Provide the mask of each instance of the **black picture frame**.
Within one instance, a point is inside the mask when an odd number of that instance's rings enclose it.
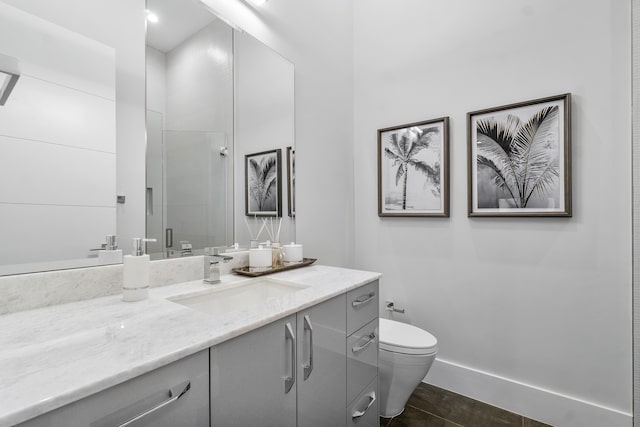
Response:
[[[245,212],[246,216],[278,217],[282,215],[281,162],[281,149],[274,149],[245,155]]]
[[[288,204],[288,215],[293,218],[295,217],[295,153],[295,149],[290,146],[287,149],[287,163],[288,167],[287,172],[287,182]]]

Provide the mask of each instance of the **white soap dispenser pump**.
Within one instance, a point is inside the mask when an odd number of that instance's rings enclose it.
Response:
[[[130,302],[140,301],[148,297],[149,282],[150,260],[149,255],[145,254],[144,242],[155,242],[155,239],[133,238],[133,247],[131,255],[124,256],[123,275],[123,301]]]

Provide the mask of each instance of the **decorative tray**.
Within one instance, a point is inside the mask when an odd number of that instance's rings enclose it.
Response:
[[[233,268],[231,271],[237,274],[252,277],[258,277],[266,275],[289,270],[304,267],[312,264],[318,259],[312,258],[303,258],[303,261],[293,264],[289,264],[282,267],[270,268],[266,270],[258,271],[251,271],[249,267]]]

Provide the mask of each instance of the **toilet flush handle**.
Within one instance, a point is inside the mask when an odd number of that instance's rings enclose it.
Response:
[[[396,308],[393,301],[386,301],[386,310],[393,312],[401,313],[405,313],[405,309],[400,309]]]

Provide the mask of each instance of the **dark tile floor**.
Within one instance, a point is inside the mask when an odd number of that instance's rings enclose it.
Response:
[[[411,396],[402,414],[392,419],[380,418],[380,427],[515,427],[550,427],[550,426],[475,400],[422,382]]]

